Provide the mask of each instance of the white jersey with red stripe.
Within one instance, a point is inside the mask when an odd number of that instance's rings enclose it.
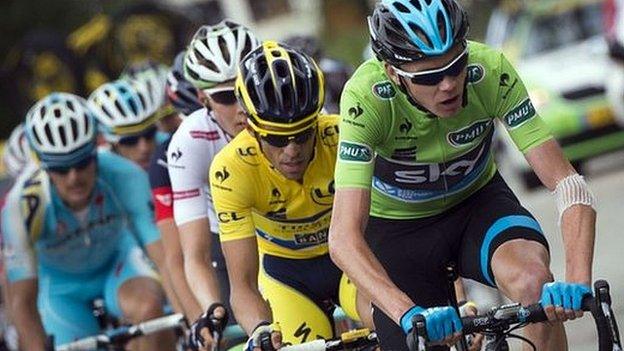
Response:
[[[218,224],[207,180],[210,166],[214,157],[232,138],[219,126],[211,112],[204,108],[194,112],[185,119],[174,134],[167,150],[167,164],[173,192],[174,210],[174,218],[177,225],[181,225],[188,222],[206,217],[209,219],[211,232],[218,233]]]

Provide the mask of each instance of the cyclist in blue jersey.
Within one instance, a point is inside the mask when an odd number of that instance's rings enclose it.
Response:
[[[53,93],[35,104],[27,114],[25,128],[30,144],[38,159],[40,166],[23,174],[9,194],[2,212],[2,232],[4,236],[4,255],[8,278],[12,316],[20,337],[20,345],[24,350],[43,351],[47,334],[52,334],[57,345],[100,332],[99,326],[91,311],[90,302],[103,296],[108,312],[129,322],[134,323],[161,316],[164,296],[156,275],[137,243],[137,239],[149,246],[159,239],[153,220],[147,177],[136,165],[112,153],[97,153],[96,148],[96,129],[93,117],[84,99],[68,93]],[[137,342],[140,350],[171,350],[173,346],[173,334],[160,333]]]

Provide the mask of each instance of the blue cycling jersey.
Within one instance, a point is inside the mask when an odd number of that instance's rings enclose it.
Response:
[[[34,169],[22,175],[8,195],[2,214],[2,232],[4,236],[4,252],[9,282],[37,277],[37,264],[48,271],[71,274],[91,274],[107,268],[116,256],[121,245],[131,245],[134,240],[127,240],[127,236],[134,236],[143,247],[159,239],[159,233],[153,219],[153,207],[147,174],[132,162],[110,152],[99,152],[97,160],[97,179],[89,205],[86,219],[82,224],[60,198],[46,173],[40,169]]]

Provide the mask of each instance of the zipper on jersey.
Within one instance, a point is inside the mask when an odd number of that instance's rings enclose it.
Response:
[[[443,143],[443,142],[444,141],[437,137],[436,138],[438,142],[438,146],[440,149],[442,157],[442,164],[444,168],[442,172],[442,176],[444,183],[444,188],[445,190],[442,198],[445,205],[447,202],[447,195],[449,190],[446,175],[447,164],[445,163],[447,162],[445,150]],[[442,127],[441,122],[439,118],[436,118],[436,125],[438,129],[438,132],[442,131]],[[435,133],[438,135],[446,135],[443,133]]]

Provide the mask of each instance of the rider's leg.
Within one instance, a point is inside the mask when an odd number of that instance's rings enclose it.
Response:
[[[497,285],[502,292],[512,300],[525,305],[536,303],[540,298],[543,285],[553,280],[553,276],[549,269],[549,254],[545,247],[538,242],[520,239],[516,239],[501,244],[495,251],[491,261],[492,270]],[[524,336],[533,341],[538,350],[550,350],[554,351],[567,349],[567,343],[562,323],[542,323],[528,325],[524,330]],[[525,346],[525,350],[530,350],[529,346]]]
[[[143,277],[139,277],[124,282],[118,292],[119,305],[126,320],[134,324],[163,316],[163,308],[164,294],[161,287],[157,281],[151,278]],[[143,351],[154,350],[172,350],[174,346],[173,335],[173,331],[167,331],[148,336],[137,340],[137,350]]]
[[[333,324],[331,318],[331,311],[326,308],[331,302],[331,293],[324,290],[332,290],[333,293],[337,293],[341,273],[336,267],[335,272],[327,272],[327,262],[331,263],[328,257],[324,259],[323,257],[299,260],[282,258],[265,254],[262,258],[259,281],[262,294],[269,304],[274,320],[280,324],[284,342],[298,344],[314,340],[319,338],[328,339],[334,337]]]
[[[165,296],[157,277],[142,250],[138,246],[129,244],[123,248],[116,263],[109,273],[105,288],[105,302],[108,310],[113,316],[122,317],[132,323],[136,323],[163,316],[163,308]],[[139,350],[171,350],[174,346],[174,334],[170,331],[139,339],[136,344]]]
[[[347,316],[354,321],[359,321],[367,328],[374,331],[374,324],[373,326],[371,304],[370,299],[362,294],[345,274],[343,274],[340,281],[339,292],[339,304]]]

